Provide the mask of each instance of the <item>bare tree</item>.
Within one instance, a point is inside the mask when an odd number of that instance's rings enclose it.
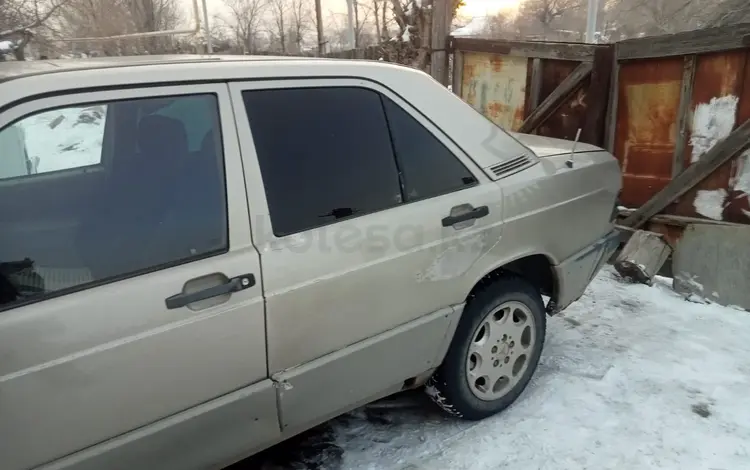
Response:
[[[411,65],[425,71],[429,64],[430,52],[429,44],[430,38],[431,14],[434,0],[424,0],[420,1],[410,0],[391,0],[392,15],[399,29],[398,37],[401,41],[409,43],[416,53]],[[456,11],[463,5],[463,0],[452,0],[452,14],[455,18]]]
[[[523,36],[541,35],[543,39],[547,39],[552,33],[554,29],[553,25],[565,15],[578,10],[582,5],[582,0],[525,0],[521,5],[516,23],[519,30]]]
[[[385,23],[382,17],[382,13],[386,11],[385,3],[378,0],[372,0],[372,7],[374,14],[375,27],[377,39],[378,44],[382,43],[385,38],[381,25]]]
[[[376,23],[375,30],[377,32],[379,28],[379,22],[375,8],[375,2],[370,3],[359,0],[353,0],[353,9],[355,36],[355,48],[366,47],[370,45],[374,42],[374,38],[369,34],[370,21],[374,13]]]
[[[150,32],[168,30],[176,28],[182,18],[181,11],[177,0],[129,0],[128,2],[130,15],[136,32]],[[168,46],[169,38],[162,38],[152,37],[146,38],[143,42],[148,52],[152,53],[159,52],[163,52]]]
[[[706,22],[707,26],[724,26],[746,22],[750,22],[750,7],[747,0],[725,0],[714,9],[708,17]]]
[[[271,34],[276,37],[280,45],[281,53],[287,53],[287,33],[286,29],[288,21],[286,19],[290,9],[288,0],[270,0],[270,7],[272,15],[272,19],[274,28]]]
[[[130,15],[129,6],[125,0],[70,0],[65,9],[61,11],[59,35],[66,38],[83,37],[103,37],[137,32],[136,31]],[[84,49],[90,52],[89,47],[94,47],[106,55],[118,55],[122,52],[117,42],[108,41],[93,45],[83,44]]]
[[[302,51],[302,46],[305,35],[311,30],[313,13],[307,0],[289,0],[289,31],[288,36],[290,45],[293,45],[294,51],[292,52],[298,53]]]
[[[256,51],[256,41],[263,15],[267,10],[269,6],[269,0],[223,0],[229,12],[229,19],[227,22],[232,30],[236,40],[242,47],[244,53],[252,53]]]
[[[182,18],[182,13],[177,0],[68,0],[68,4],[61,11],[59,25],[59,35],[66,38],[85,37],[97,38],[127,34],[170,30],[177,28]],[[92,48],[93,52],[114,55],[152,53],[160,53],[174,50],[174,37],[151,37],[126,39],[115,41],[97,41],[85,47]]]
[[[605,22],[618,32],[622,38],[674,33],[714,26],[728,25],[750,20],[750,9],[747,0],[611,0],[607,3],[604,13]]]
[[[69,0],[51,0],[47,2],[41,2],[37,0],[0,0],[0,40],[14,40],[14,53],[17,60],[24,60],[24,48],[38,30],[48,25],[49,22]]]

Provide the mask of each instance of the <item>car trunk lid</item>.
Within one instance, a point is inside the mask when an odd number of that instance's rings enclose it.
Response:
[[[556,156],[566,154],[570,154],[575,148],[575,153],[579,153],[601,151],[602,149],[593,145],[581,142],[577,142],[528,134],[514,133],[510,133],[514,138],[534,152],[535,155],[541,158]]]

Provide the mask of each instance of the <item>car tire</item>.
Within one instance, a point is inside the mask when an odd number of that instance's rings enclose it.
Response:
[[[468,301],[442,364],[426,385],[425,390],[435,403],[450,415],[469,420],[480,420],[502,411],[514,402],[527,386],[538,364],[545,340],[546,318],[543,300],[535,287],[521,278],[513,277],[504,277],[483,288]]]

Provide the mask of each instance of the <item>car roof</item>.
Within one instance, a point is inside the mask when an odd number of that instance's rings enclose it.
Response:
[[[55,73],[77,70],[106,69],[118,67],[183,63],[239,62],[265,61],[302,60],[337,60],[310,57],[252,55],[241,56],[237,55],[216,55],[174,54],[172,55],[152,55],[85,58],[23,61],[10,61],[0,62],[0,82],[27,76],[49,73]]]
[[[284,56],[205,56],[174,55],[170,56],[135,56],[0,63],[0,99],[0,123],[8,123],[32,110],[38,100],[57,100],[66,104],[65,94],[85,95],[92,102],[96,101],[88,91],[106,94],[121,88],[139,96],[139,87],[162,87],[161,93],[176,91],[232,93],[257,86],[263,88],[269,85],[295,88],[319,80],[337,80],[350,86],[359,86],[366,82],[388,91],[406,102],[440,129],[450,129],[458,135],[469,136],[463,142],[462,150],[484,168],[497,164],[507,155],[517,156],[529,151],[513,137],[469,106],[440,83],[421,70],[380,60],[342,59]]]

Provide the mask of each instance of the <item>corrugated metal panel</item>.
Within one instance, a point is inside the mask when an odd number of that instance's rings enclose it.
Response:
[[[683,58],[648,60],[624,63],[620,67],[614,153],[620,162],[623,173],[623,188],[620,202],[629,207],[639,207],[665,186],[671,179],[673,154],[675,146],[676,126],[683,70]]]
[[[537,134],[544,136],[574,140],[578,129],[583,127],[587,106],[587,92],[590,80],[586,80],[583,85],[568,102],[563,103],[552,116],[543,123],[538,129]],[[573,71],[580,63],[575,61],[553,60],[544,60],[542,64],[542,82],[540,97],[540,102],[548,97]]]
[[[688,132],[684,168],[698,161],[702,155],[731,132],[737,125],[737,114],[746,60],[746,51],[732,51],[698,56],[688,123]],[[679,198],[678,203],[666,212],[684,216],[708,218],[718,220],[724,220],[724,207],[729,196],[729,181],[737,160],[732,160],[721,166],[702,182]]]
[[[724,210],[724,220],[732,222],[745,223],[750,223],[750,148],[739,158],[735,162],[734,170],[730,182],[730,189],[727,204]],[[746,63],[744,71],[744,81],[740,98],[737,123],[740,125],[750,119],[750,51],[748,51],[746,57]]]
[[[528,63],[528,59],[523,57],[516,57],[493,54],[466,52],[464,58],[462,98],[468,103],[495,123],[508,130],[518,130],[524,119]]]

